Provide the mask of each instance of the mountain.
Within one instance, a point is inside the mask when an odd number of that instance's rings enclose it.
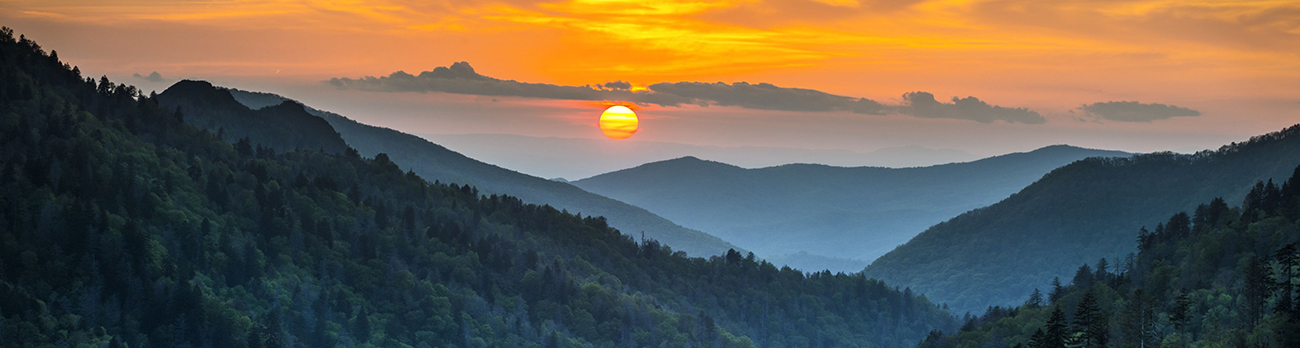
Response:
[[[395,162],[423,177],[441,182],[474,186],[485,193],[510,194],[530,203],[551,205],[559,209],[591,216],[604,216],[612,226],[620,230],[654,239],[674,248],[696,256],[720,255],[730,249],[740,249],[723,240],[699,231],[685,228],[641,208],[585,191],[566,183],[531,176],[478,161],[416,136],[390,129],[366,125],[337,114],[309,108],[305,111],[324,119],[339,132],[346,142],[366,157],[384,153]],[[222,89],[241,102],[241,107],[263,110],[297,102],[274,94],[227,89]]]
[[[805,252],[811,255],[858,260],[853,263],[807,260],[815,262],[791,264],[804,269],[831,269],[853,272],[932,225],[968,210],[994,203],[1031,183],[1052,169],[1086,157],[1128,155],[1121,152],[1096,150],[1065,146],[1050,146],[1030,152],[1009,154],[976,161],[915,168],[837,167],[822,165],[798,164],[752,169],[690,157],[647,164],[572,182],[583,189],[645,208],[688,227],[705,230],[764,256]]]
[[[1071,275],[1077,265],[1104,257],[1115,259],[1132,251],[1138,227],[1155,228],[1169,212],[1193,210],[1197,204],[1220,196],[1231,202],[1241,202],[1255,181],[1286,178],[1300,161],[1300,125],[1214,150],[1188,155],[1161,153],[1139,155],[1128,158],[1098,158],[1082,160],[1057,169],[1012,196],[988,207],[974,210],[932,227],[874,262],[864,270],[866,275],[921,292],[960,311],[981,309],[991,305],[1007,305],[1021,300],[1035,288],[1055,277]]]
[[[1083,263],[1071,277],[1054,285],[1040,284],[1047,293],[1038,292],[1017,307],[989,307],[982,316],[967,315],[965,325],[957,332],[931,334],[918,348],[999,347],[1084,348],[1131,347],[1300,347],[1300,283],[1294,280],[1300,272],[1300,196],[1300,167],[1281,187],[1257,181],[1240,207],[1229,207],[1226,201],[1217,198],[1198,205],[1194,211],[1173,213],[1160,230],[1139,235],[1140,244],[1123,260],[1099,260],[1094,267]]]
[[[748,146],[725,147],[638,140],[634,137],[626,140],[538,137],[504,134],[418,134],[429,140],[481,161],[498,165],[539,177],[579,179],[643,164],[688,156],[727,163],[747,168],[759,168],[791,163],[814,163],[843,166],[913,167],[976,160],[977,156],[959,150],[947,149],[931,149],[918,146],[907,146],[884,148],[869,152],[843,150]]]
[[[281,152],[301,148],[321,150],[327,153],[340,153],[349,147],[329,123],[319,117],[309,114],[301,103],[287,101],[253,111],[237,101],[229,91],[217,88],[205,81],[182,80],[171,86],[158,96],[159,105],[167,109],[177,110],[185,121],[217,134],[224,140],[232,141],[248,138],[254,143],[269,147]],[[283,129],[294,129],[299,131],[289,134],[274,131]]]
[[[504,195],[483,195],[471,186],[429,182],[382,154],[365,159],[349,148],[334,154],[305,146],[285,151],[225,141],[128,86],[88,79],[34,43],[0,28],[0,252],[0,341],[4,347],[652,347],[851,347],[911,347],[929,331],[953,329],[953,317],[926,299],[858,275],[802,272],[773,265],[734,251],[708,258],[691,258],[653,241],[639,241],[610,227],[604,218],[571,214]],[[299,128],[267,128],[264,133],[294,137]],[[241,113],[211,113],[234,118]]]

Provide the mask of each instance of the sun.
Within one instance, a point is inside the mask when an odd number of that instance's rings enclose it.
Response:
[[[603,133],[608,137],[612,139],[625,139],[630,137],[638,130],[639,122],[637,117],[633,111],[626,106],[616,105],[608,108],[603,112],[600,118],[599,125]]]

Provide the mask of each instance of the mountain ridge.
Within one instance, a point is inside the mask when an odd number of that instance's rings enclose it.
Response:
[[[473,185],[487,193],[508,193],[530,203],[548,204],[567,211],[606,217],[611,225],[629,234],[645,235],[694,256],[720,255],[730,249],[745,250],[715,236],[696,230],[688,229],[639,207],[582,190],[569,184],[532,176],[495,165],[479,161],[417,136],[389,128],[366,125],[339,114],[306,107],[308,112],[323,119],[333,126],[350,145],[366,156],[385,153],[396,162],[422,176],[434,180]],[[293,100],[276,94],[226,88],[241,103],[247,107],[261,109]]]
[[[794,254],[803,251],[818,255],[859,260],[861,266],[911,237],[908,233],[919,233],[927,227],[968,210],[996,202],[1037,179],[1052,169],[1078,159],[1093,156],[1124,156],[1128,153],[1065,146],[1049,146],[1034,151],[1001,155],[975,161],[909,168],[861,167],[842,167],[818,164],[791,164],[751,169],[689,156],[646,164],[571,182],[584,189],[643,207],[686,226],[710,231],[727,240],[764,255]],[[796,268],[820,269],[821,264],[803,264]],[[835,269],[852,272],[859,269]]]
[[[1163,152],[1120,158],[1086,159],[1055,169],[1037,181],[998,203],[964,213],[934,226],[878,259],[864,270],[865,274],[901,286],[908,286],[958,310],[975,310],[991,305],[1004,305],[1023,299],[1033,287],[1045,283],[1055,276],[1066,276],[1078,264],[1102,258],[1120,258],[1130,250],[1137,232],[1132,226],[1155,227],[1169,211],[1191,211],[1199,203],[1219,196],[1234,202],[1243,198],[1253,182],[1287,177],[1300,159],[1300,124],[1211,150],[1190,154]]]

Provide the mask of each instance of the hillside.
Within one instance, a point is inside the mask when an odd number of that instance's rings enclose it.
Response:
[[[865,271],[866,275],[921,292],[960,311],[975,310],[991,305],[1005,305],[1020,301],[1035,287],[1050,281],[1053,277],[1070,275],[1079,264],[1103,257],[1114,258],[1128,253],[1134,246],[1134,225],[1154,228],[1169,212],[1191,210],[1199,203],[1221,196],[1230,202],[1240,202],[1255,181],[1286,178],[1300,160],[1300,130],[1299,126],[1225,146],[1218,150],[1188,155],[1160,153],[1121,158],[1083,160],[1055,170],[1009,198],[988,207],[970,211],[933,227],[873,262]]]
[[[729,250],[724,256],[693,259],[653,241],[640,242],[609,227],[604,218],[577,216],[503,195],[484,195],[471,186],[428,182],[382,154],[366,159],[349,149],[337,154],[310,148],[282,151],[242,141],[232,144],[191,123],[134,88],[101,78],[96,82],[5,27],[0,30],[0,210],[0,341],[6,347],[611,347],[615,346],[810,347],[911,347],[929,331],[954,328],[953,316],[924,298],[858,275],[819,273],[808,275]],[[291,135],[296,129],[265,129],[268,133]]]
[[[307,107],[307,112],[324,119],[338,131],[346,142],[366,157],[385,152],[393,161],[425,178],[445,183],[456,183],[474,186],[486,193],[509,194],[530,203],[550,205],[559,209],[591,216],[604,216],[613,227],[639,235],[643,232],[646,238],[654,239],[694,256],[720,255],[730,249],[741,249],[717,237],[695,230],[685,228],[646,210],[626,203],[587,192],[568,184],[531,176],[478,161],[416,136],[390,129],[366,125],[336,114]],[[250,108],[264,110],[286,103],[298,103],[274,94],[242,91],[235,89],[222,89]]]
[[[1031,183],[1052,169],[1086,157],[1128,155],[1120,152],[1085,149],[1067,146],[1050,146],[1030,152],[1009,154],[971,162],[912,168],[842,167],[806,164],[794,164],[756,169],[751,169],[690,157],[652,163],[576,181],[572,184],[589,191],[642,207],[688,227],[704,230],[764,256],[805,253],[805,257],[789,259],[796,268],[857,272],[872,260],[931,226],[968,210],[994,203]],[[851,264],[825,257],[858,260]]]
[[[183,80],[173,85],[156,97],[161,107],[171,110],[178,110],[183,120],[219,135],[224,140],[232,142],[248,137],[252,142],[283,152],[300,148],[319,150],[328,153],[341,153],[349,147],[331,125],[320,118],[308,113],[302,104],[288,101],[254,111],[239,103],[228,91],[216,88],[206,81]],[[295,133],[287,134],[276,130],[295,129]]]
[[[1030,297],[1020,307],[990,307],[983,315],[966,317],[966,325],[951,334],[933,333],[918,348],[998,347],[1077,348],[1132,347],[1238,347],[1283,348],[1300,346],[1300,283],[1296,279],[1300,272],[1300,227],[1300,167],[1282,186],[1260,182],[1253,187],[1240,207],[1230,207],[1222,198],[1198,205],[1194,211],[1174,214],[1155,231],[1140,229],[1134,232],[1140,244],[1126,258],[1083,265],[1056,285],[1039,284],[1045,292]]]

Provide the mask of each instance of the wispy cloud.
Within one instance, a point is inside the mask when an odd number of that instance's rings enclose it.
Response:
[[[1199,111],[1188,108],[1156,103],[1147,104],[1134,101],[1109,101],[1083,105],[1077,109],[1087,114],[1101,119],[1124,122],[1148,122],[1176,117],[1192,117],[1202,115]]]

